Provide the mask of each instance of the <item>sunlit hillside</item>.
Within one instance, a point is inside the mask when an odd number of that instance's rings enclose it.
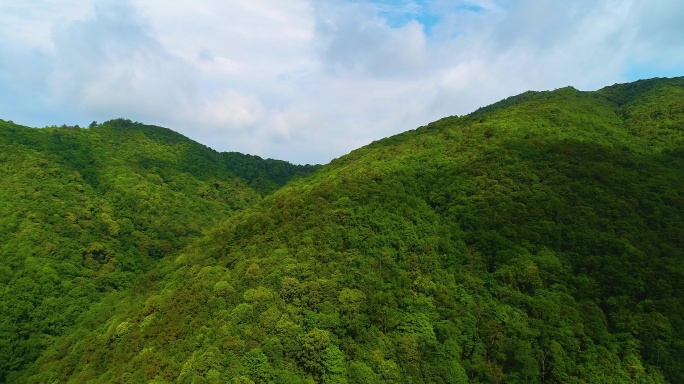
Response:
[[[571,87],[514,96],[465,116],[453,116],[368,145],[319,168],[285,166],[252,176],[251,159],[221,163],[230,156],[216,153],[165,130],[130,129],[116,121],[90,130],[49,129],[37,131],[3,124],[0,159],[2,173],[1,220],[3,297],[1,377],[8,382],[307,383],[648,383],[684,383],[684,129],[684,78],[646,80],[583,93]]]

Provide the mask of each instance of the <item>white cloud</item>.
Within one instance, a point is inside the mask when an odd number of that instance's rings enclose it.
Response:
[[[94,15],[83,20],[75,21],[64,26],[57,26],[53,33],[55,48],[55,65],[51,78],[53,101],[58,108],[77,108],[85,113],[129,115],[136,119],[151,118],[164,112],[186,109],[195,95],[193,74],[194,68],[169,52],[154,38],[144,20],[138,17],[135,10],[124,2],[100,2],[95,7]]]
[[[318,3],[316,7],[316,41],[324,68],[332,75],[358,75],[363,77],[370,76],[376,78],[413,76],[424,68],[427,57],[425,36],[422,25],[415,21],[397,28],[390,27],[385,19],[376,14],[377,8],[362,4],[352,4],[332,1]]]
[[[670,73],[684,67],[684,5],[663,1],[578,0],[574,2],[473,0],[468,1],[310,0],[200,0],[192,2],[176,0],[38,0],[29,4],[19,0],[5,0],[0,7],[0,117],[33,125],[72,124],[119,117],[167,126],[217,149],[239,151],[300,162],[326,162],[368,142],[415,127],[447,115],[467,113],[479,107],[523,91],[551,89],[567,85],[589,90],[620,81],[633,80],[642,73]]]
[[[92,14],[93,8],[90,0],[46,0],[33,2],[8,0],[0,3],[0,36],[4,36],[2,47],[3,51],[12,46],[20,47],[27,46],[42,50],[49,50],[53,49],[52,30],[54,25],[63,25],[75,20],[79,20]]]

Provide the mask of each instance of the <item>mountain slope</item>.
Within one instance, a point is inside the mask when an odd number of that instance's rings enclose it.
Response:
[[[106,297],[128,291],[137,279],[156,265],[161,257],[173,254],[208,229],[240,210],[261,200],[260,192],[248,186],[248,181],[236,175],[244,171],[239,165],[226,161],[222,155],[167,129],[137,124],[124,120],[114,120],[90,129],[70,127],[34,129],[0,121],[0,279],[3,288],[0,292],[0,307],[3,314],[0,324],[0,382],[11,371],[19,370],[34,359],[59,336],[70,331],[81,315]],[[279,179],[269,180],[271,189],[282,185],[287,178],[307,170],[287,163]],[[256,166],[268,167],[271,161],[258,160]]]
[[[235,215],[147,275],[145,286],[95,322],[59,339],[29,368],[15,377],[20,381],[123,382],[310,382],[387,383],[536,382],[683,382],[684,341],[684,114],[684,79],[653,79],[584,93],[568,87],[551,92],[528,92],[462,117],[451,117],[361,148],[290,184]]]

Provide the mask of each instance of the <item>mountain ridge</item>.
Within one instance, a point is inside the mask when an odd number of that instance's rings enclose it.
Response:
[[[270,161],[252,158],[253,180],[264,179],[258,188],[249,187],[250,180],[237,175],[251,170],[224,158],[218,153],[164,128],[147,126],[120,119],[86,129],[77,127],[29,128],[0,120],[0,238],[3,244],[0,248],[3,289],[0,293],[0,303],[4,315],[1,323],[0,366],[0,382],[11,371],[21,368],[56,337],[68,332],[83,314],[107,301],[109,297],[133,287],[165,257],[174,254],[217,222],[254,203],[289,178],[311,172],[305,168],[285,164],[279,179],[272,179],[260,169],[271,167]]]
[[[303,382],[438,382],[678,382],[684,379],[684,368],[678,358],[684,350],[684,253],[684,166],[684,85],[680,77],[614,86],[590,93],[569,89],[521,95],[470,115],[447,118],[360,148],[281,188],[219,222],[140,277],[136,293],[118,292],[128,299],[113,309],[87,312],[76,331],[57,338],[28,369],[11,374],[16,381],[113,382]]]

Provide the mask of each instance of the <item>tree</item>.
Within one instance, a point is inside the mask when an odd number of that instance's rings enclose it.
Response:
[[[330,335],[328,331],[327,331],[316,328],[302,336],[300,340],[301,348],[297,356],[300,363],[305,369],[316,377],[320,378],[325,372],[325,368],[323,364],[324,358],[326,355],[326,349],[331,345]]]

